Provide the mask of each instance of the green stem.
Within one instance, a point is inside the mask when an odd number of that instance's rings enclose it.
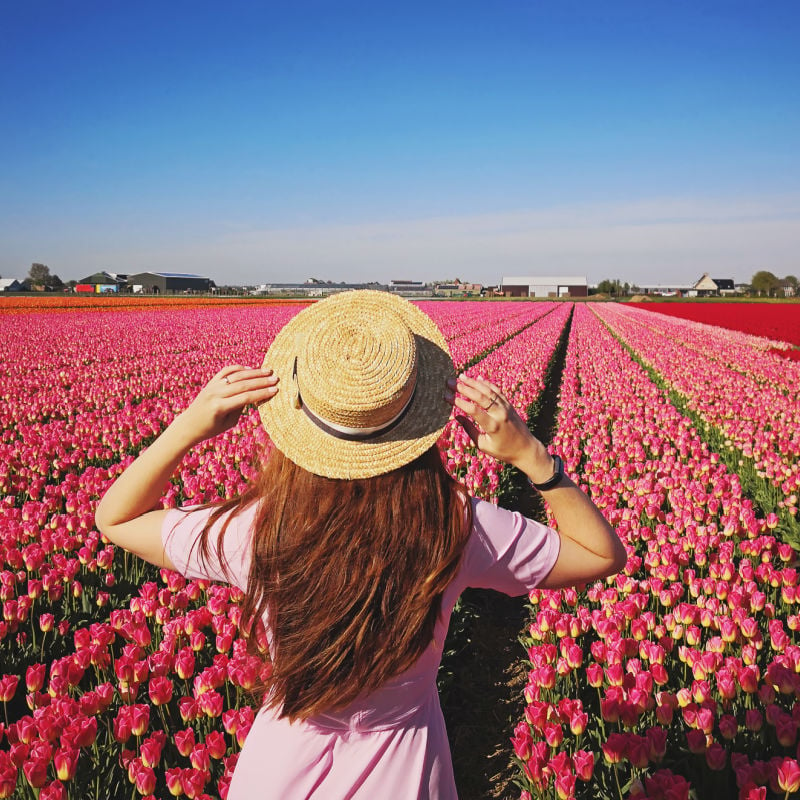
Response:
[[[618,793],[619,797],[619,800],[623,800],[623,796],[618,774],[618,764],[614,762],[614,775]]]
[[[599,722],[604,742],[607,738],[604,722],[602,715],[601,695],[600,688],[601,687],[597,687],[598,701],[598,716],[597,718]]]

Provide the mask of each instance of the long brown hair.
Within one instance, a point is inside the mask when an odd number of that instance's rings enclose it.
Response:
[[[409,464],[385,475],[359,480],[331,480],[303,470],[274,449],[246,494],[221,504],[214,510],[198,543],[201,556],[208,558],[210,528],[227,510],[242,509],[257,501],[248,585],[242,608],[242,627],[246,632],[268,617],[272,655],[259,646],[254,635],[248,637],[248,650],[271,662],[271,678],[258,686],[260,701],[292,720],[346,707],[360,695],[378,688],[388,679],[410,668],[432,641],[444,591],[455,576],[472,523],[472,508],[465,489],[447,474],[436,446]],[[220,562],[226,567],[220,538],[216,549]]]

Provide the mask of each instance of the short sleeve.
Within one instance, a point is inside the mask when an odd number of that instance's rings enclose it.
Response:
[[[166,552],[178,572],[190,579],[200,578],[229,583],[245,589],[249,570],[252,529],[255,512],[255,505],[235,513],[227,511],[216,521],[210,531],[208,539],[208,559],[203,558],[198,545],[198,540],[215,507],[171,509],[166,515],[162,525],[162,538]],[[216,550],[222,534],[222,552],[230,574],[226,575]]]
[[[509,511],[480,500],[473,500],[473,530],[463,556],[458,582],[464,588],[490,588],[512,596],[523,595],[540,585],[554,566],[560,551],[560,538],[555,530],[518,513]]]

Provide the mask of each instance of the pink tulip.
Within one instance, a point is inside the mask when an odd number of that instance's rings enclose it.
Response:
[[[43,787],[47,780],[47,775],[48,759],[33,756],[30,760],[26,760],[22,765],[24,775],[29,784],[35,789]]]
[[[790,758],[785,758],[778,769],[777,776],[778,784],[781,790],[788,793],[794,793],[800,791],[800,765],[797,760]]]
[[[171,680],[164,676],[157,676],[150,679],[148,686],[148,693],[151,700],[156,707],[167,703],[171,700],[173,691],[173,685]]]
[[[151,767],[142,766],[135,772],[135,786],[138,793],[142,795],[151,795],[155,789],[156,783],[156,778],[155,773]]]
[[[19,676],[13,675],[3,675],[0,679],[0,701],[4,703],[10,702],[13,698],[17,689],[19,681]]]
[[[168,790],[172,796],[179,797],[184,794],[183,781],[183,770],[179,767],[175,767],[165,770],[165,778]]]

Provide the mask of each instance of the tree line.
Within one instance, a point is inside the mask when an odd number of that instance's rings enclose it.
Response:
[[[788,275],[781,279],[769,271],[762,270],[755,273],[751,280],[750,287],[752,291],[760,295],[775,296],[785,295],[789,293],[796,296],[798,285],[798,278],[793,275]],[[791,292],[786,292],[788,288]]]

